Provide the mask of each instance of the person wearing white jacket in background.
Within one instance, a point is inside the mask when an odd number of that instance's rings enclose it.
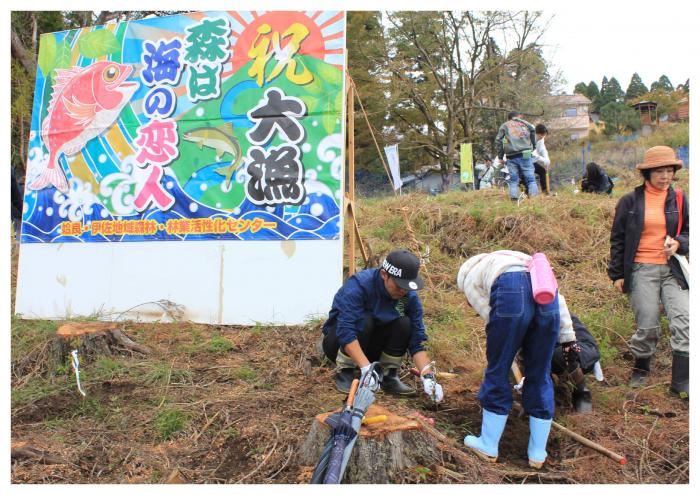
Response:
[[[545,144],[545,138],[548,133],[548,131],[545,125],[540,123],[536,125],[535,129],[536,141],[535,149],[532,154],[533,163],[535,168],[535,174],[539,179],[541,193],[550,193],[547,182],[547,175],[550,165],[550,159]]]
[[[527,269],[531,256],[515,251],[503,250],[472,256],[460,267],[457,278],[458,287],[465,295],[469,303],[486,323],[486,345],[487,367],[478,397],[483,410],[481,436],[468,435],[463,442],[482,458],[494,463],[498,456],[498,446],[512,403],[512,392],[508,378],[512,363],[518,350],[522,348],[525,381],[522,390],[523,408],[530,417],[530,438],[528,446],[529,465],[539,470],[546,458],[546,445],[554,412],[554,392],[550,374],[553,351],[557,341],[561,342],[567,359],[576,360],[578,350],[571,317],[563,295],[557,294],[551,304],[541,305],[536,303],[533,296],[530,275]]]

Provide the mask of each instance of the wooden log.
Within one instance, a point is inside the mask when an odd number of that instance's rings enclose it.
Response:
[[[381,422],[362,426],[353,450],[342,483],[363,484],[394,483],[400,471],[420,465],[425,466],[435,465],[441,462],[441,452],[434,437],[426,433],[422,424],[417,420],[400,416],[381,406],[370,405],[365,417],[384,415],[388,418]],[[317,415],[313,420],[310,431],[299,449],[301,465],[312,466],[311,471],[318,461],[324,446],[331,435],[331,429],[324,421],[332,412]]]
[[[150,354],[150,349],[135,342],[121,329],[115,323],[79,322],[74,322],[60,326],[56,332],[52,348],[52,359],[56,365],[61,365],[69,358],[71,350],[77,349],[81,360],[90,359],[102,355],[131,354],[135,353]]]

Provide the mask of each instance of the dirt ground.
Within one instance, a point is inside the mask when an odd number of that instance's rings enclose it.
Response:
[[[135,355],[114,356],[111,377],[92,372],[93,363],[84,362],[86,398],[78,393],[71,373],[54,378],[61,383],[60,391],[12,407],[12,439],[14,445],[26,445],[54,458],[52,463],[25,456],[12,460],[12,483],[162,483],[166,481],[193,483],[308,483],[313,466],[298,465],[296,453],[308,433],[315,414],[339,408],[343,396],[332,387],[332,368],[318,362],[314,348],[319,336],[319,325],[257,329],[183,324],[125,324],[121,327],[136,341],[152,350],[148,356]],[[526,452],[528,437],[527,420],[512,412],[501,441],[499,463],[485,466],[475,456],[469,465],[447,454],[442,465],[409,467],[399,474],[396,483],[689,483],[688,402],[669,397],[666,390],[670,373],[668,349],[662,349],[654,378],[648,387],[633,391],[625,385],[628,369],[607,369],[605,382],[592,384],[596,411],[588,415],[574,415],[560,392],[556,421],[626,457],[625,467],[553,430],[548,445],[550,461],[541,472],[528,468]],[[409,399],[379,394],[377,403],[405,416],[418,412],[435,419],[436,428],[453,440],[457,449],[465,433],[478,433],[480,413],[476,397],[480,363],[468,363],[450,370],[458,375],[443,382],[447,399],[437,407],[421,396]],[[186,418],[184,426],[164,439],[159,428],[159,410],[181,410]],[[153,369],[170,369],[163,380],[153,380]]]

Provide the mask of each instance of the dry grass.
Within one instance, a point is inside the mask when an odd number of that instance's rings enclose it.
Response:
[[[292,328],[250,328],[178,324],[124,324],[125,332],[154,351],[147,357],[120,355],[83,363],[85,399],[77,393],[70,367],[47,368],[45,355],[57,323],[12,319],[12,437],[66,460],[64,464],[44,464],[28,459],[12,462],[13,483],[161,483],[176,470],[190,483],[307,483],[311,467],[299,465],[295,455],[317,413],[337,408],[342,398],[331,385],[332,368],[319,365],[313,348],[321,332],[318,324]],[[457,377],[444,382],[447,400],[436,408],[423,397],[409,400],[380,395],[378,402],[402,415],[418,411],[435,419],[437,429],[458,443],[465,434],[479,432],[480,412],[476,397],[485,360],[482,322],[467,305],[454,282],[459,265],[470,255],[499,248],[547,252],[572,310],[588,325],[601,344],[606,381],[592,384],[595,412],[588,416],[573,416],[565,403],[558,407],[556,420],[628,458],[625,468],[553,431],[548,448],[553,462],[540,474],[527,468],[527,421],[512,416],[501,441],[501,459],[497,465],[484,466],[476,459],[468,466],[446,453],[440,465],[405,468],[394,481],[414,483],[689,483],[688,403],[667,396],[671,360],[666,335],[662,341],[649,388],[634,391],[625,385],[630,367],[624,356],[634,321],[625,298],[613,292],[605,272],[609,231],[616,199],[638,179],[630,176],[629,183],[618,184],[613,198],[560,192],[559,196],[535,198],[516,208],[501,191],[456,192],[434,197],[416,194],[381,200],[363,200],[358,206],[362,236],[378,260],[393,247],[417,242],[433,287],[422,291],[431,349],[440,370],[457,372]],[[405,206],[414,238],[407,231],[399,211]],[[687,191],[687,174],[679,179]]]

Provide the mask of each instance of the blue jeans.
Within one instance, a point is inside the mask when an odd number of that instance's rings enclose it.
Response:
[[[507,158],[506,165],[510,174],[509,187],[510,199],[517,199],[519,196],[519,186],[521,174],[528,190],[528,196],[533,197],[539,193],[535,177],[535,168],[531,158],[520,158]]]
[[[500,415],[508,414],[512,406],[513,394],[509,379],[509,373],[517,351],[522,347],[525,380],[522,392],[523,406],[526,413],[540,419],[552,419],[554,412],[554,401],[553,386],[550,374],[552,356],[559,332],[560,320],[558,294],[552,303],[545,305],[536,304],[533,297],[529,272],[506,272],[498,277],[491,288],[489,322],[486,327],[486,344],[487,366],[479,393],[478,398],[483,408]]]

